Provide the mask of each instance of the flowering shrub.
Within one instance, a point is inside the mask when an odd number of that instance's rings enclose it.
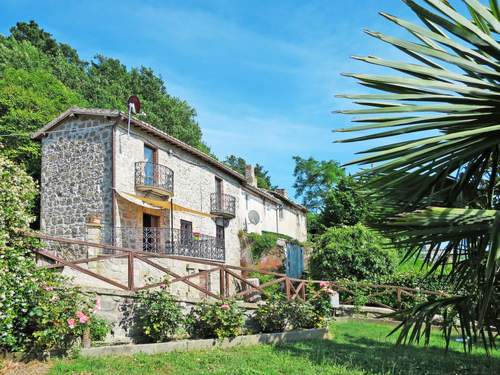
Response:
[[[99,304],[94,304],[91,299],[83,295],[77,288],[71,287],[60,287],[56,289],[45,288],[45,292],[41,297],[37,305],[33,310],[35,319],[31,322],[34,328],[31,337],[27,339],[28,345],[27,349],[30,353],[37,356],[44,355],[51,353],[59,355],[65,354],[79,342],[86,330],[92,339],[103,339],[105,335],[109,332],[109,328],[105,321],[94,316],[98,309]]]
[[[151,341],[158,342],[162,342],[171,339],[178,329],[183,319],[181,310],[164,285],[161,288],[153,290],[151,289],[139,292],[138,307],[135,314],[139,330]]]
[[[199,338],[214,338],[221,339],[229,337],[234,337],[242,334],[244,322],[244,311],[233,301],[220,301],[213,304],[203,303],[196,305],[186,319],[186,328],[191,336]]]
[[[67,281],[56,271],[37,268],[32,250],[41,245],[37,241],[23,235],[20,230],[26,230],[34,219],[30,213],[36,193],[36,186],[32,179],[20,168],[0,156],[0,351],[23,351],[36,356],[47,354],[51,352],[66,353],[81,336],[84,330],[90,328],[91,335],[95,304],[80,293],[77,289],[66,286]]]

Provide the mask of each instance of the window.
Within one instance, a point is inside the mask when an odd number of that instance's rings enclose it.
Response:
[[[216,176],[215,179],[215,183],[216,203],[216,207],[219,211],[220,210],[224,207],[222,207],[223,185],[223,180],[220,178]]]
[[[147,185],[154,185],[155,179],[155,172],[154,163],[156,163],[157,154],[156,153],[156,149],[152,148],[145,144],[144,147],[144,157],[146,164],[144,168],[144,183]]]
[[[278,205],[279,218],[282,219],[284,218],[284,209],[283,205]]]

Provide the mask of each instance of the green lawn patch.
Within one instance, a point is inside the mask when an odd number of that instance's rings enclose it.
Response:
[[[393,345],[395,337],[385,337],[392,327],[390,324],[355,321],[338,321],[331,325],[332,340],[307,341],[279,346],[265,345],[235,349],[150,355],[137,355],[130,357],[80,358],[69,360],[54,360],[50,374],[180,374],[184,375],[197,374],[297,374],[427,374],[500,374],[500,354],[497,350],[488,358],[483,349],[477,348],[469,355],[460,352],[461,344],[453,342],[449,353],[445,353],[442,346],[443,342],[438,331],[433,334],[430,347],[414,346],[397,347]]]

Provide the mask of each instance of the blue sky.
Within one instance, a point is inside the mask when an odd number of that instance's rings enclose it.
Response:
[[[399,0],[294,1],[133,1],[45,1],[1,0],[0,33],[4,34],[18,21],[34,20],[58,39],[75,47],[83,58],[90,59],[98,53],[118,58],[128,66],[148,65],[162,76],[170,93],[186,100],[196,108],[205,140],[220,158],[230,154],[241,155],[250,162],[263,164],[270,172],[274,184],[291,189],[293,182],[293,155],[345,162],[354,158],[354,153],[369,145],[359,144],[333,144],[333,140],[341,136],[333,133],[331,129],[348,126],[348,116],[330,113],[336,110],[349,107],[349,103],[333,96],[339,93],[367,91],[350,79],[339,76],[343,72],[362,72],[375,71],[373,67],[348,59],[352,55],[401,56],[393,48],[364,34],[364,28],[403,36],[399,29],[377,14],[381,10],[410,19],[416,18]]]

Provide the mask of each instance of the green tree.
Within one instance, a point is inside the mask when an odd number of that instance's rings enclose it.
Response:
[[[271,178],[268,171],[260,164],[256,164],[254,168],[255,175],[257,180],[257,186],[269,190],[271,190],[277,187],[272,185]],[[246,160],[240,157],[233,155],[229,155],[224,159],[223,163],[243,175],[245,175],[245,167],[247,164]]]
[[[423,24],[417,24],[385,13],[381,15],[412,34],[412,41],[407,41],[377,32],[367,32],[371,36],[392,45],[416,60],[412,63],[388,60],[371,56],[356,59],[397,71],[396,75],[348,74],[375,91],[369,94],[342,95],[355,100],[364,107],[342,112],[362,116],[355,120],[363,124],[344,131],[370,131],[363,135],[343,142],[384,139],[384,145],[368,149],[354,163],[374,166],[362,174],[370,178],[370,186],[380,194],[385,211],[379,214],[379,226],[408,249],[407,256],[417,255],[427,248],[425,260],[433,274],[448,266],[450,280],[454,287],[452,296],[424,303],[401,314],[402,321],[399,341],[423,339],[428,343],[432,318],[437,313],[444,314],[443,331],[448,342],[453,328],[458,322],[462,335],[472,339],[464,341],[464,348],[471,349],[473,341],[480,337],[487,348],[494,344],[496,332],[500,330],[500,216],[498,200],[500,127],[497,120],[500,112],[499,56],[500,9],[497,0],[490,0],[488,7],[475,0],[466,0],[469,15],[461,15],[450,1],[426,0],[426,6],[411,0],[404,0]],[[396,139],[391,142],[385,139],[406,133],[406,140]]]
[[[70,90],[48,71],[38,69],[30,71],[22,69],[7,68],[0,72],[0,132],[2,136],[0,140],[0,154],[5,156],[12,160],[25,165],[29,173],[38,178],[40,169],[40,143],[31,140],[30,134],[48,122],[61,112],[73,105],[85,105],[86,101],[82,97]]]
[[[334,187],[327,191],[324,196],[322,207],[318,215],[318,219],[322,226],[327,227],[342,225],[354,225],[360,222],[364,222],[372,209],[375,205],[370,203],[366,196],[363,196],[360,184],[351,176],[341,176]]]
[[[345,173],[344,169],[340,166],[338,162],[332,160],[322,161],[318,161],[311,157],[307,159],[298,156],[294,156],[295,166],[294,172],[295,182],[293,186],[296,192],[296,197],[302,199],[302,204],[310,210],[317,213],[323,207],[325,194],[332,189],[332,188]]]

